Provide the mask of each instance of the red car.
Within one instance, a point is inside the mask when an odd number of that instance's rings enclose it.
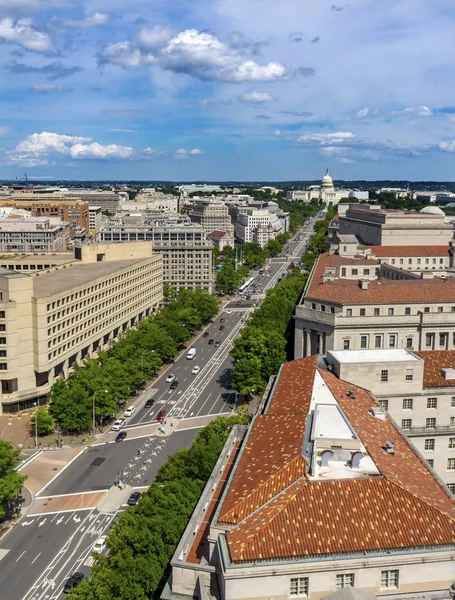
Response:
[[[239,300],[241,299],[237,300],[236,304],[239,305],[241,305],[241,300]]]
[[[224,324],[223,326],[222,324],[219,328],[219,330],[224,330],[225,328]]]
[[[162,421],[164,418],[166,414],[166,412],[163,408],[162,410],[160,410],[156,417],[157,422],[158,421]]]

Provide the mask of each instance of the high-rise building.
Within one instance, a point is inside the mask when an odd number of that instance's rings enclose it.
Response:
[[[207,234],[217,231],[226,231],[234,235],[234,229],[228,209],[224,203],[214,199],[198,199],[192,201],[191,204],[186,204],[185,207],[193,223],[197,223],[201,225]]]
[[[258,243],[261,247],[265,247],[271,239],[275,239],[276,236],[283,232],[283,224],[275,213],[270,212],[268,209],[260,209],[248,208],[239,213],[235,225],[235,235],[240,243]]]

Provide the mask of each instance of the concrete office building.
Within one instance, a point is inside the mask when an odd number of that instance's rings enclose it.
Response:
[[[66,224],[62,224],[58,218],[59,224],[51,223],[51,219],[43,217],[29,217],[27,218],[0,218],[0,252],[60,252],[67,249],[67,243],[69,235]]]
[[[63,192],[63,197],[71,199],[79,199],[87,203],[91,206],[101,207],[102,212],[108,212],[112,214],[115,214],[120,205],[125,201],[128,201],[128,194],[125,192],[105,191],[78,189]]]
[[[151,251],[151,244],[144,242],[135,244],[93,245],[75,248],[74,258],[57,266],[32,272],[30,265],[58,263],[57,257],[23,257],[22,265],[29,267],[27,272],[9,268],[0,270],[0,353],[2,360],[0,364],[1,404],[3,410],[12,411],[29,407],[36,402],[44,402],[56,377],[68,376],[69,369],[110,344],[113,340],[157,308],[163,297],[162,286],[162,257]],[[16,266],[10,261],[9,267]]]
[[[124,225],[124,226],[110,225],[102,228],[100,235],[102,242],[122,242],[147,240],[153,242],[153,251],[162,254],[163,282],[168,283],[177,289],[184,288],[194,288],[199,287],[211,294],[213,287],[212,243],[206,239],[206,234],[202,227],[197,225],[181,226]]]
[[[232,431],[171,561],[172,574],[162,594],[163,599],[194,597],[223,600],[287,600],[294,597],[318,600],[349,585],[388,600],[401,597],[445,598],[454,579],[453,559],[455,551],[455,498],[368,390],[337,377],[323,358],[314,356],[284,364],[264,395],[259,412],[248,428],[235,427]]]
[[[56,194],[38,194],[23,193],[9,197],[0,196],[0,207],[13,207],[27,211],[36,217],[57,217],[73,226],[88,229],[89,225],[89,207],[87,203],[77,200],[66,200],[62,195]]]
[[[89,233],[93,235],[97,235],[102,227],[103,221],[102,208],[97,206],[89,206]]]
[[[234,227],[231,220],[228,209],[223,202],[213,199],[199,199],[197,200],[192,200],[191,203],[185,204],[185,208],[190,217],[192,222],[201,225],[207,234],[217,230],[224,231],[234,234]]]
[[[235,235],[240,243],[259,243],[261,247],[265,247],[269,241],[281,233],[283,233],[283,225],[278,216],[267,209],[259,209],[247,208],[244,212],[239,213],[235,225]]]

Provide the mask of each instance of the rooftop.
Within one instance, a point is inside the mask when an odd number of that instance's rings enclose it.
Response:
[[[442,351],[414,351],[415,354],[424,360],[424,368],[423,381],[424,387],[432,388],[435,387],[455,387],[455,379],[446,379],[442,371],[444,369],[455,369],[455,351],[451,350],[444,350]]]
[[[379,257],[443,257],[448,256],[450,247],[447,245],[436,245],[432,246],[364,246],[364,248],[369,248],[374,256]]]
[[[420,359],[413,353],[405,349],[373,349],[371,350],[349,350],[338,351],[330,350],[329,354],[334,357],[337,362],[341,364],[361,363],[394,362],[401,362],[420,361]]]

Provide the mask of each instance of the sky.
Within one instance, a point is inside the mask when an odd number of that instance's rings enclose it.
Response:
[[[455,4],[450,0],[238,0],[0,0],[0,180],[27,176],[59,179],[258,180],[268,181],[318,179],[328,167],[333,179],[366,179],[455,180]]]

